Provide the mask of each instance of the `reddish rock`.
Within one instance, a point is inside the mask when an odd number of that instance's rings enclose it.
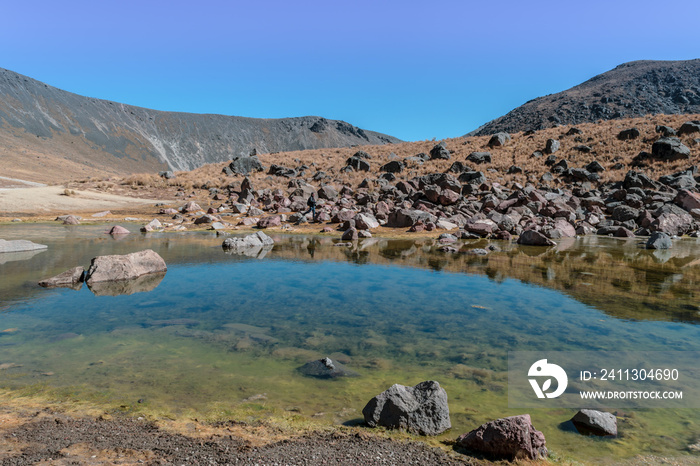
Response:
[[[700,194],[696,193],[686,190],[680,190],[677,195],[674,201],[677,205],[681,207],[685,210],[689,212],[695,209],[700,209]]]
[[[266,228],[273,227],[281,225],[281,217],[277,215],[273,215],[275,216],[270,216],[262,218],[257,222],[257,228]]]
[[[457,444],[466,449],[486,454],[496,458],[509,460],[524,459],[536,460],[547,456],[546,441],[543,433],[534,428],[529,414],[493,420],[466,434],[461,435],[457,440]]]
[[[574,226],[566,220],[562,218],[557,218],[554,223],[553,227],[548,234],[549,238],[553,239],[557,239],[565,237],[576,237],[576,232]]]
[[[471,218],[465,226],[464,225],[464,230],[471,232],[483,237],[488,235],[499,229],[496,223],[489,219],[478,219],[472,220]]]
[[[450,189],[444,189],[437,199],[438,203],[445,206],[455,204],[460,198],[460,194]]]
[[[188,201],[182,208],[181,206],[180,212],[184,213],[195,212],[202,210],[200,206],[196,203],[193,201]]]
[[[128,234],[131,232],[124,227],[117,225],[111,228],[108,232],[108,234],[113,235],[119,235]]]
[[[621,227],[614,233],[613,237],[627,238],[631,238],[635,237],[635,233],[630,230],[626,228],[622,227]]]

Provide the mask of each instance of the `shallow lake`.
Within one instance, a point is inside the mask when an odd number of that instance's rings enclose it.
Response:
[[[117,240],[105,234],[105,226],[0,225],[0,239],[29,239],[49,246],[46,251],[0,255],[0,387],[18,394],[86,401],[121,411],[179,417],[252,420],[273,416],[301,423],[356,424],[367,401],[396,382],[409,386],[425,380],[438,380],[448,393],[453,429],[439,438],[452,439],[491,419],[529,412],[536,428],[544,432],[549,447],[558,458],[597,461],[640,454],[689,455],[686,447],[700,439],[700,409],[646,409],[618,411],[619,438],[613,440],[584,437],[559,427],[577,411],[573,409],[514,409],[508,407],[507,353],[522,350],[565,351],[593,350],[700,351],[700,241],[681,240],[669,251],[645,251],[633,240],[594,237],[569,240],[549,249],[481,241],[460,244],[474,248],[494,244],[500,249],[486,256],[442,253],[433,240],[368,239],[350,246],[337,246],[337,238],[275,234],[275,248],[254,258],[222,251],[222,239],[211,232],[131,234]],[[95,255],[127,253],[150,248],[159,253],[169,266],[165,277],[127,295],[97,295],[88,289],[43,289],[35,283],[77,265],[87,266]],[[327,355],[343,363],[361,376],[331,380],[311,379],[297,371],[302,364]]]

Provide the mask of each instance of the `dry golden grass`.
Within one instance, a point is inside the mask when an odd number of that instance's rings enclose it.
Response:
[[[560,140],[560,149],[555,155],[568,161],[570,167],[583,167],[596,159],[607,171],[600,173],[602,181],[615,181],[623,179],[630,167],[631,160],[642,151],[650,152],[652,144],[661,136],[655,130],[656,125],[666,125],[676,129],[686,121],[700,119],[700,115],[658,115],[631,119],[606,121],[576,125],[583,134],[570,136],[565,135],[572,126],[563,126],[540,131],[526,137],[523,132],[511,134],[512,140],[503,147],[487,148],[488,136],[455,138],[443,140],[452,154],[451,160],[433,160],[420,164],[410,164],[396,178],[409,180],[416,176],[445,171],[456,161],[461,161],[475,169],[485,172],[488,179],[502,184],[536,182],[549,168],[545,163],[546,156],[536,158],[530,157],[534,151],[542,151],[550,138]],[[392,153],[400,159],[422,153],[428,154],[437,141],[427,141],[333,149],[321,149],[258,155],[266,168],[273,164],[294,168],[304,165],[308,166],[304,176],[309,181],[318,170],[329,176],[320,183],[356,186],[365,178],[374,179],[380,174],[379,168],[392,159]],[[240,182],[241,176],[232,177],[221,175],[226,162],[204,165],[189,172],[179,172],[171,184],[196,188],[205,185],[209,187],[225,187],[232,183]],[[644,172],[654,178],[686,168],[690,165],[699,163],[700,147],[694,141],[700,134],[681,137],[682,141],[691,149],[691,160],[672,162],[653,162],[649,167],[636,170]],[[358,172],[342,173],[346,160],[360,149],[370,154],[370,172]],[[249,176],[256,189],[281,187],[285,189],[289,180],[279,177],[272,177],[263,171]],[[467,155],[476,151],[490,151],[492,158],[492,163],[477,165],[466,162]],[[635,140],[623,141],[616,139],[620,130],[636,127],[642,134]],[[508,168],[515,164],[524,170],[522,174],[507,174]],[[586,145],[592,148],[592,153],[582,153],[573,148],[579,145]],[[626,166],[618,171],[611,168],[619,161]]]

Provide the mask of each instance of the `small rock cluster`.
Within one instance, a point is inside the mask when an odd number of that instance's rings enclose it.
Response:
[[[371,399],[363,409],[363,414],[366,424],[371,427],[380,426],[391,429],[399,429],[421,435],[438,435],[451,428],[447,394],[437,381],[426,381],[410,387],[397,384]],[[469,432],[459,436],[456,441],[456,445],[463,449],[484,454],[497,459],[520,460],[535,460],[548,457],[545,435],[534,427],[529,414],[523,414],[494,420],[486,423]],[[581,409],[570,421],[580,434],[607,437],[617,437],[617,420],[614,414],[588,409]],[[323,359],[314,363],[322,364]]]

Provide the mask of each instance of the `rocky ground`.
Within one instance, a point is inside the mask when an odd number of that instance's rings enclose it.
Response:
[[[98,465],[103,464],[186,464],[190,465],[237,464],[357,464],[384,465],[407,464],[487,464],[487,462],[454,451],[447,447],[442,449],[431,447],[419,442],[405,442],[346,428],[295,434],[262,425],[255,426],[234,422],[213,425],[194,422],[180,424],[172,422],[159,424],[140,418],[103,416],[93,417],[60,414],[47,409],[35,410],[22,410],[3,408],[0,414],[0,465],[54,464],[59,465],[82,464]]]

